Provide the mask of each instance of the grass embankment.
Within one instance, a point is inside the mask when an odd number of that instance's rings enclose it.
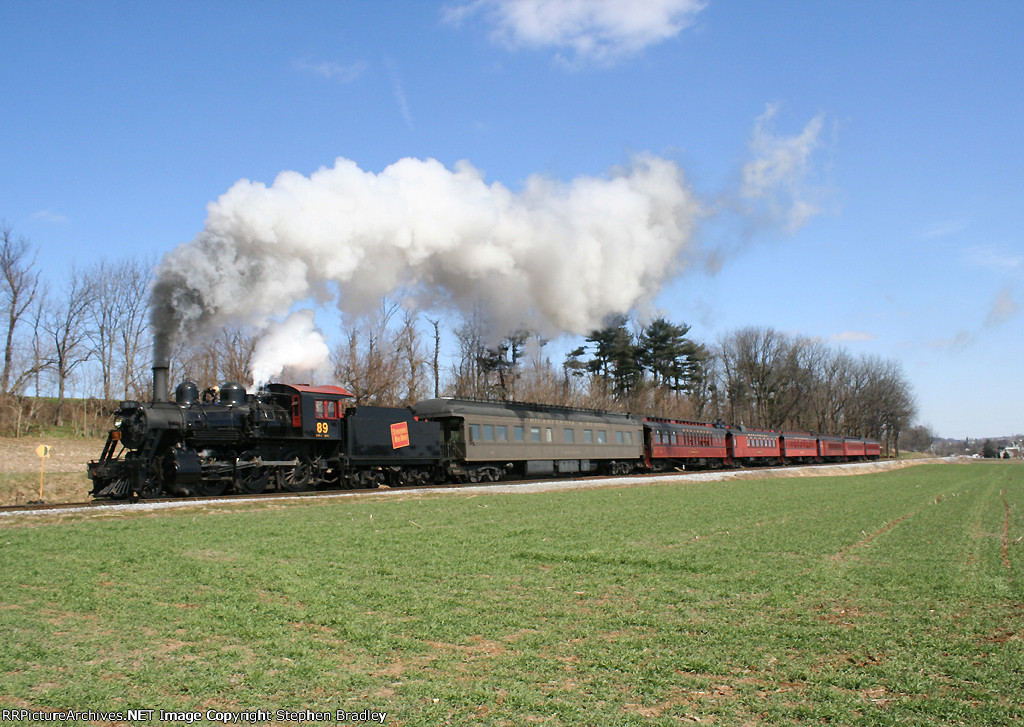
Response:
[[[553,725],[804,724],[883,725],[1018,725],[1024,713],[1022,636],[1024,556],[1024,466],[995,463],[917,467],[870,476],[707,483],[521,495],[446,496],[403,500],[368,499],[261,509],[232,506],[228,510],[66,521],[10,519],[0,531],[0,615],[5,632],[0,647],[0,706],[52,709],[386,710],[389,725],[549,724]]]

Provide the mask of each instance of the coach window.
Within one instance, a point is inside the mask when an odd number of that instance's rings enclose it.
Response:
[[[620,445],[623,444],[624,440],[624,433],[621,431],[617,431],[616,434],[616,443]]]
[[[497,425],[496,428],[496,437],[497,441],[502,442],[507,442],[508,438],[507,425]]]
[[[575,434],[573,429],[569,428],[564,428],[564,443],[571,444],[575,443]]]
[[[593,444],[593,430],[585,429],[584,432],[584,444]]]
[[[475,443],[481,441],[481,429],[479,424],[470,424],[469,427],[470,434],[470,438],[471,442]]]
[[[633,443],[632,440],[632,431],[628,431],[624,433],[625,439],[625,444],[630,445]]]
[[[546,428],[545,435],[545,440],[548,444],[553,442],[553,431],[551,427]]]
[[[607,430],[597,430],[597,440],[598,444],[607,444]]]
[[[524,442],[524,426],[513,426],[514,442]]]
[[[535,443],[541,443],[541,431],[539,427],[531,427],[531,441]]]
[[[489,425],[485,424],[483,427],[483,440],[486,442],[492,442],[495,440],[494,425]]]

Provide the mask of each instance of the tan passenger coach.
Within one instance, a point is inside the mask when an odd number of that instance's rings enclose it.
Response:
[[[587,472],[617,474],[630,471],[642,457],[642,421],[630,415],[520,403],[477,402],[463,399],[431,399],[416,404],[412,409],[418,419],[439,422],[442,426],[443,445],[454,458],[465,462],[466,474],[470,481],[495,480],[506,474],[529,476]]]

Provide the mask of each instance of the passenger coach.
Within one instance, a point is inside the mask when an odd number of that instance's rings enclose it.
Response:
[[[675,467],[697,466],[695,467],[720,466],[728,459],[727,432],[725,428],[705,423],[671,420],[648,417],[644,420],[645,452],[646,465],[654,471],[660,471]]]
[[[530,476],[587,473],[625,474],[635,469],[641,460],[642,432],[641,421],[629,415],[522,403],[479,402],[465,399],[432,399],[415,404],[412,409],[418,419],[441,423],[443,449],[452,462],[453,474],[470,482],[495,481],[507,475]]]
[[[769,464],[778,462],[780,458],[780,434],[775,431],[750,428],[743,426],[736,426],[728,429],[729,450],[733,460],[750,463]]]
[[[783,463],[805,463],[817,461],[818,456],[817,435],[807,432],[782,432],[780,439],[780,449]]]

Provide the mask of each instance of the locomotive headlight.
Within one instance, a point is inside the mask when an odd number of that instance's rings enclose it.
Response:
[[[123,422],[123,418],[119,416],[116,416],[113,422],[113,425],[115,429],[120,429],[122,426]]]

